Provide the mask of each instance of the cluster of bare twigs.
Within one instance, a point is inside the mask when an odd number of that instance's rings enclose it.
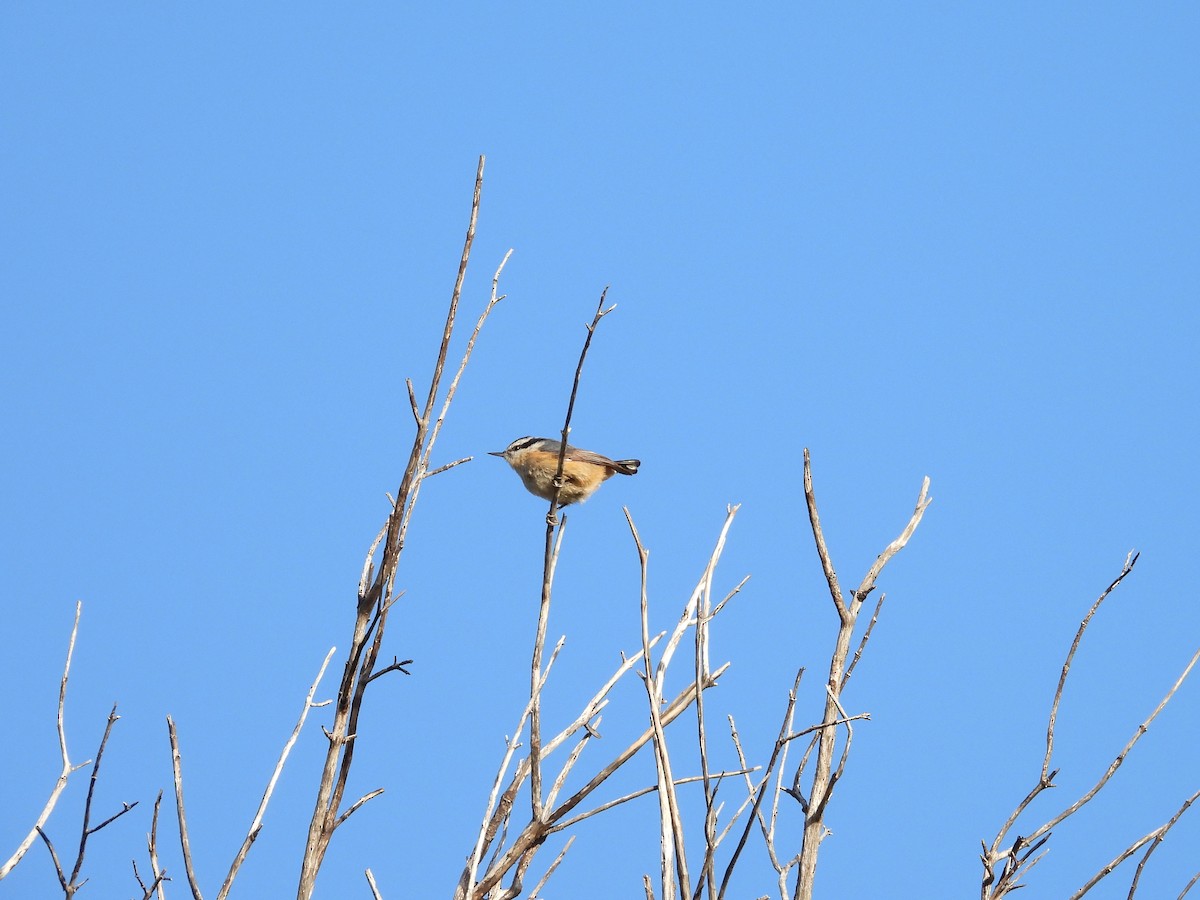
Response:
[[[616,668],[566,724],[551,734],[544,733],[543,694],[564,639],[545,652],[554,581],[568,522],[557,514],[566,450],[585,361],[600,322],[611,312],[604,289],[580,353],[564,422],[555,488],[546,519],[543,577],[530,666],[530,695],[505,749],[455,891],[456,900],[511,900],[521,895],[536,855],[550,837],[571,831],[577,824],[651,793],[658,797],[659,869],[657,883],[647,874],[642,883],[648,900],[719,900],[729,895],[734,874],[755,831],[762,838],[780,900],[811,900],[830,802],[847,769],[855,723],[870,719],[870,712],[848,712],[844,693],[874,631],[886,595],[880,594],[864,627],[862,613],[885,567],[910,541],[930,503],[928,478],[924,479],[913,512],[900,533],[876,558],[855,590],[844,593],[826,541],[817,505],[809,452],[804,450],[803,488],[813,540],[837,619],[819,722],[796,728],[803,668],[798,669],[787,697],[778,734],[763,764],[753,763],[732,715],[725,715],[737,767],[715,768],[710,712],[704,698],[730,666],[709,661],[713,622],[748,580],[744,578],[715,601],[716,574],[738,507],[729,507],[705,566],[671,630],[650,634],[647,548],[628,508],[625,514],[640,568],[638,649],[622,654]],[[373,790],[348,803],[345,797],[366,690],[386,673],[405,672],[410,660],[380,660],[389,611],[398,598],[396,574],[423,480],[468,461],[470,456],[431,469],[432,452],[483,324],[499,301],[498,284],[509,254],[494,272],[490,298],[444,391],[442,385],[479,211],[484,162],[480,157],[464,247],[426,399],[419,404],[412,381],[405,381],[415,432],[401,481],[386,519],[367,552],[357,589],[352,632],[335,698],[318,703],[315,695],[337,648],[330,649],[314,679],[241,844],[215,897],[224,900],[264,823],[266,809],[311,709],[331,705],[331,722],[323,729],[327,745],[298,878],[297,900],[309,900],[336,829],[384,789]],[[1050,768],[1057,715],[1068,673],[1085,631],[1101,604],[1132,570],[1138,557],[1131,553],[1124,567],[1083,618],[1064,663],[1049,715],[1043,767],[1036,783],[983,851],[982,900],[999,900],[1015,889],[1043,856],[1052,830],[1077,812],[1103,789],[1200,658],[1200,650],[1093,787],[1066,809],[1025,834],[1009,837],[1036,798],[1055,784]],[[70,763],[63,709],[81,609],[77,607],[59,693],[57,724],[62,767],[47,804],[13,855],[0,866],[0,881],[13,870],[39,835],[49,851],[60,887],[69,900],[87,880],[81,875],[88,839],[138,805],[132,802],[94,826],[90,822],[100,763],[118,716],[113,706],[94,762]],[[615,687],[631,671],[643,681],[648,722],[642,733],[587,775],[578,774]],[[93,766],[75,861],[65,866],[44,828],[72,772]],[[1161,826],[1130,844],[1072,896],[1081,897],[1130,857],[1142,852],[1129,893],[1132,898],[1147,862],[1180,817],[1200,796],[1197,791]],[[203,897],[194,866],[184,801],[181,745],[174,720],[167,718],[178,826],[186,883],[193,900]],[[619,797],[601,798],[600,788],[647,746],[655,764],[655,783]],[[160,863],[158,846],[159,792],[147,841],[148,873],[132,870],[144,900],[164,900],[168,873]],[[666,687],[671,663],[691,646],[691,669],[681,690]],[[572,847],[574,835],[568,837],[528,895],[536,897]],[[799,847],[783,847],[778,825],[798,809]],[[702,820],[686,821],[684,787],[702,793]],[[695,753],[700,772],[682,776],[679,747]],[[694,738],[671,725],[694,708]],[[724,784],[739,785],[736,806],[727,811],[721,791]],[[374,900],[383,896],[370,869],[364,873]],[[568,781],[583,783],[568,792]]]
[[[82,603],[77,603],[64,670],[61,678],[57,711],[57,727],[62,767],[60,774],[48,800],[34,825],[9,859],[0,866],[0,880],[7,876],[21,860],[32,844],[35,837],[40,837],[48,849],[63,896],[70,900],[86,882],[86,878],[80,880],[89,838],[138,806],[138,801],[122,804],[122,809],[95,825],[91,824],[93,800],[98,782],[101,762],[114,726],[119,719],[115,703],[109,714],[95,758],[76,765],[70,763],[67,745],[64,713],[66,692],[82,607]],[[54,844],[44,828],[72,773],[88,766],[92,767],[84,808],[76,857],[69,873],[65,870]]]
[[[656,662],[652,652],[664,635],[650,636],[647,585],[648,552],[628,510],[625,514],[637,551],[641,575],[641,652],[623,657],[621,666],[568,727],[544,745],[541,732],[541,695],[562,642],[557,643],[545,668],[542,664],[554,577],[567,521],[558,522],[557,488],[547,515],[543,577],[530,680],[530,700],[506,749],[479,832],[455,893],[460,900],[518,897],[535,854],[550,835],[646,793],[657,792],[660,814],[660,897],[724,897],[754,824],[758,823],[776,874],[781,898],[787,899],[790,872],[797,870],[794,898],[811,898],[819,846],[827,831],[822,821],[834,788],[844,771],[855,720],[869,718],[868,714],[847,715],[839,699],[878,618],[878,604],[852,659],[848,655],[861,608],[887,562],[907,544],[927,509],[929,480],[925,479],[913,514],[898,538],[881,553],[849,600],[845,599],[824,539],[813,491],[810,460],[806,450],[804,487],[815,542],[839,620],[821,724],[792,732],[800,670],[789,696],[784,722],[764,774],[755,782],[732,717],[728,721],[741,768],[731,772],[711,772],[704,692],[715,685],[729,663],[713,669],[709,657],[711,622],[746,579],[717,604],[711,602],[714,574],[738,507],[731,507],[705,570]],[[650,727],[570,798],[556,807],[560,790],[595,731],[601,709],[614,683],[639,663],[647,698]],[[647,743],[652,749],[658,779],[652,786],[566,817]],[[666,727],[694,705],[696,712],[696,738],[701,774],[680,779],[668,745]],[[704,848],[697,867],[688,855],[678,788],[694,781],[702,786],[704,801]],[[775,823],[784,794],[798,801],[805,817],[801,851],[783,862],[776,847]],[[585,359],[601,319],[612,311],[603,292],[590,325],[575,374],[562,435],[556,487],[561,485],[567,441]],[[693,679],[683,691],[669,699],[664,688],[668,667],[689,628],[693,635]],[[724,823],[716,796],[721,779],[742,776],[748,796]],[[548,755],[578,733],[579,738],[558,770],[550,791],[544,791],[542,768]],[[792,740],[812,736],[787,788],[781,778]],[[510,839],[518,794],[529,781],[530,818]],[[718,879],[718,850],[747,809],[751,810]],[[528,721],[529,752],[508,772]],[[569,841],[546,871],[533,896],[557,866],[570,846]],[[847,732],[836,768],[833,762],[839,727]],[[817,753],[808,787],[801,787],[813,749]],[[649,875],[644,881],[647,898],[656,896]],[[769,815],[761,808],[770,795]]]
[[[984,843],[981,858],[983,872],[981,900],[999,900],[1024,885],[1022,880],[1045,855],[1052,830],[1077,813],[1107,785],[1132,749],[1146,733],[1150,725],[1172,698],[1200,658],[1200,649],[1195,653],[1168,692],[1137,729],[1092,787],[1063,810],[1026,834],[1019,834],[1009,842],[1008,836],[1020,818],[1040,794],[1053,787],[1059,770],[1050,770],[1058,712],[1067,678],[1075,655],[1090,623],[1102,604],[1132,571],[1138,559],[1138,553],[1130,552],[1119,574],[1098,597],[1080,623],[1064,662],[1049,714],[1042,768],[1036,784],[1020,802],[1002,826],[990,845]],[[1200,796],[1198,791],[1190,796],[1164,824],[1132,842],[1092,876],[1071,896],[1071,900],[1081,897],[1115,871],[1119,865],[1144,848],[1144,853],[1135,869],[1128,896],[1135,897],[1140,878],[1153,853],[1161,844],[1167,833]],[[1198,871],[1179,896],[1183,898],[1200,879]]]

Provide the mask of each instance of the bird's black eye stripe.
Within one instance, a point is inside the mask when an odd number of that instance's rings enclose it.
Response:
[[[511,451],[517,451],[527,449],[539,443],[542,439],[535,437],[525,437],[515,441],[507,448]]]

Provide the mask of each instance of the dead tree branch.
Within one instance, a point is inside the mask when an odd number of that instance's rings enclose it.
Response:
[[[64,711],[67,686],[81,613],[82,603],[77,601],[73,626],[71,631],[66,659],[61,679],[57,709],[57,730],[61,761],[61,770],[47,802],[30,830],[7,861],[0,865],[0,880],[3,880],[22,859],[52,813],[72,773],[89,765],[89,760],[73,766],[70,761],[66,741]]]
[[[1101,605],[1131,572],[1138,559],[1138,553],[1130,552],[1120,573],[1098,597],[1080,623],[1063,665],[1048,718],[1046,748],[1038,781],[1005,821],[990,846],[985,844],[980,858],[983,865],[981,900],[999,900],[1023,885],[1020,881],[1042,857],[1033,855],[1046,844],[1055,828],[1076,813],[1097,796],[1115,774],[1131,751],[1146,733],[1154,720],[1170,701],[1200,659],[1200,649],[1193,655],[1175,682],[1155,708],[1138,727],[1092,787],[1059,813],[1027,834],[1017,836],[1008,845],[1008,834],[1036,797],[1053,786],[1057,770],[1050,770],[1058,711],[1072,662],[1088,626]],[[1175,817],[1158,831],[1153,832],[1132,844],[1082,888],[1077,896],[1081,896],[1142,846],[1159,839],[1194,801],[1194,795],[1181,808]]]
[[[532,706],[530,716],[530,794],[532,819],[538,820],[542,818],[543,795],[542,787],[541,702],[538,686],[541,681],[541,664],[546,636],[555,566],[565,527],[565,517],[555,540],[555,527],[559,524],[557,514],[559,493],[563,483],[563,474],[572,418],[585,360],[598,324],[615,307],[603,308],[607,291],[607,286],[602,293],[592,321],[587,327],[587,335],[581,351],[574,377],[563,428],[553,494],[550,500],[545,538],[543,578],[530,674]]]
[[[409,405],[416,427],[406,466],[386,523],[368,552],[359,586],[354,625],[343,673],[335,699],[332,725],[326,731],[328,745],[303,857],[297,891],[297,900],[309,900],[334,831],[357,809],[378,792],[368,793],[342,812],[344,794],[352,764],[365,691],[379,673],[376,669],[390,609],[397,596],[394,579],[423,481],[434,472],[446,470],[457,463],[430,471],[430,458],[483,324],[503,296],[497,294],[499,277],[512,251],[505,255],[492,280],[492,294],[466,344],[457,370],[449,382],[435,416],[478,218],[485,160],[479,157],[468,227],[426,400],[421,408],[410,380],[406,382]],[[382,547],[382,557],[376,569],[375,554]],[[394,662],[390,669],[396,669],[404,664]]]
[[[292,733],[285,744],[262,797],[246,836],[233,861],[225,879],[217,895],[217,900],[225,900],[231,890],[233,882],[251,847],[262,829],[265,812],[288,757],[297,740],[306,720],[310,709],[325,704],[313,704],[313,698],[336,649],[332,647],[324,659],[316,677],[308,690],[301,712]]]
[[[616,672],[585,705],[581,714],[552,740],[542,744],[542,763],[571,737],[582,731],[543,801],[541,819],[531,819],[505,844],[509,823],[519,791],[531,775],[532,761],[528,755],[517,764],[512,778],[501,793],[499,784],[518,745],[515,738],[506,742],[505,759],[495,781],[484,820],[455,893],[456,900],[477,900],[498,889],[500,881],[512,875],[510,882],[495,896],[516,896],[535,853],[551,835],[645,793],[638,792],[574,814],[616,771],[626,764],[693,704],[700,692],[716,686],[728,663],[710,672],[704,682],[693,681],[666,703],[656,704],[658,727],[653,723],[576,792],[560,803],[557,797],[568,775],[581,757],[582,750],[596,734],[597,715],[606,702],[607,695],[620,677],[641,663],[643,676],[661,701],[668,666],[687,629],[697,624],[697,607],[717,562],[713,558],[689,599],[656,664],[649,666],[647,652],[658,644],[660,636],[643,635],[643,651],[624,657]],[[545,684],[550,665],[544,668],[518,725],[519,734]],[[734,509],[730,511],[713,557],[719,556]],[[481,862],[494,842],[496,851],[480,873]],[[672,779],[672,789],[678,784],[694,779]],[[724,603],[713,608],[714,616]],[[661,789],[661,779],[652,790]]]
[[[843,594],[821,525],[814,491],[809,451],[804,449],[804,490],[814,541],[833,603],[839,619],[839,626],[827,681],[823,726],[816,736],[817,756],[807,803],[805,807],[805,821],[794,900],[812,900],[819,846],[828,832],[824,822],[825,811],[844,769],[851,733],[848,717],[840,703],[840,694],[848,679],[847,658],[857,619],[866,597],[875,589],[877,579],[888,562],[905,547],[919,525],[931,500],[928,495],[929,479],[924,479],[913,513],[900,535],[879,554],[848,603]],[[836,770],[833,765],[837,734],[835,723],[846,722],[847,738]],[[799,769],[794,783],[798,792]]]
[[[84,807],[77,853],[70,876],[66,875],[49,837],[42,828],[38,827],[38,833],[42,838],[50,853],[60,885],[67,900],[73,897],[87,880],[79,881],[89,838],[137,806],[139,802],[123,803],[121,810],[93,827],[90,823],[95,791],[98,781],[101,762],[114,725],[119,719],[114,705],[108,717],[103,735],[93,765]]]

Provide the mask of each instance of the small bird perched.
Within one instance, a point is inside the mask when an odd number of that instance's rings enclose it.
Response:
[[[562,483],[558,496],[558,506],[564,506],[586,500],[601,484],[615,473],[633,475],[637,473],[641,461],[635,459],[613,460],[600,454],[567,445],[564,459]],[[557,473],[561,442],[551,439],[526,436],[516,439],[504,451],[488,453],[505,459],[520,477],[527,490],[537,496],[548,500],[553,498],[555,489],[554,482]]]

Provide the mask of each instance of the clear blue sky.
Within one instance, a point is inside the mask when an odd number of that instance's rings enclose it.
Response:
[[[92,842],[87,896],[132,897],[155,792],[171,788],[165,715],[179,723],[199,877],[214,895],[325,651],[346,646],[361,559],[399,481],[411,431],[402,378],[424,390],[462,242],[477,154],[488,154],[482,212],[462,313],[473,323],[505,249],[516,250],[434,462],[481,457],[426,486],[398,579],[407,594],[391,620],[387,653],[416,658],[412,674],[372,688],[351,791],[387,787],[335,837],[318,896],[368,896],[361,870],[372,866],[385,898],[448,896],[470,845],[503,744],[519,713],[536,611],[544,508],[488,450],[560,427],[584,325],[604,285],[619,308],[602,326],[584,376],[573,435],[584,447],[644,460],[638,478],[615,481],[571,517],[550,634],[569,636],[550,694],[563,720],[637,638],[637,561],[619,508],[628,504],[650,549],[654,625],[673,624],[731,502],[741,503],[719,584],[754,576],[716,631],[713,658],[734,660],[709,709],[733,712],[752,756],[765,760],[795,668],[809,666],[799,719],[817,719],[834,618],[803,516],[801,448],[810,447],[828,536],[841,576],[853,584],[906,519],[927,473],[935,500],[917,536],[880,581],[890,600],[846,701],[869,713],[830,815],[819,886],[822,897],[901,896],[978,896],[978,849],[1035,781],[1052,685],[1078,620],[1133,547],[1144,556],[1098,619],[1074,666],[1059,724],[1060,788],[1034,811],[1036,825],[1091,785],[1200,644],[1200,614],[1191,584],[1197,535],[1198,116],[1200,10],[1188,4],[785,4],[416,6],[210,3],[54,9],[10,3],[0,15],[1,442],[0,661],[8,735],[0,747],[0,857],[6,858],[39,811],[58,771],[53,708],[75,601],[85,605],[66,712],[72,757],[91,757],[113,701],[123,716],[108,748],[95,814],[143,804]],[[1028,896],[1065,897],[1127,843],[1164,821],[1199,784],[1200,684],[1186,685],[1087,816],[1057,833]],[[652,799],[583,829],[548,896],[641,897],[640,876],[658,867]],[[292,758],[235,896],[291,896],[323,740],[316,713]],[[1195,870],[1200,822],[1184,818],[1144,879],[1143,896],[1175,896]],[[646,720],[639,685],[632,681],[608,711],[594,766]],[[48,853],[36,844],[0,895],[54,897]],[[79,773],[48,826],[61,851],[72,846],[87,780]],[[163,861],[185,895],[172,813],[163,813]],[[744,897],[771,892],[772,874],[753,844]],[[621,786],[650,783],[647,760]],[[1127,874],[1102,897],[1125,896]]]

